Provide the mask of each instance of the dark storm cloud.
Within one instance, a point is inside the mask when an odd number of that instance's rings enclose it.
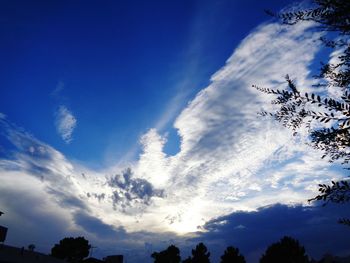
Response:
[[[296,238],[304,245],[308,254],[313,257],[319,258],[327,252],[331,251],[335,254],[343,254],[350,253],[348,246],[350,239],[350,235],[344,235],[344,231],[348,231],[348,227],[337,223],[338,218],[349,217],[349,212],[350,205],[338,205],[330,204],[325,207],[311,207],[295,206],[291,207],[286,205],[277,204],[275,205],[261,208],[254,212],[237,212],[212,220],[205,224],[204,228],[207,232],[194,239],[208,243],[212,251],[213,257],[218,257],[225,247],[230,245],[237,246],[245,255],[249,262],[257,262],[261,255],[270,244],[277,241],[282,237],[286,235]]]
[[[53,245],[58,241],[59,237],[64,237],[66,230],[70,225],[69,215],[61,216],[57,216],[58,213],[62,211],[60,208],[56,209],[53,207],[46,206],[43,202],[44,196],[37,195],[19,190],[9,189],[0,186],[1,198],[0,202],[1,208],[5,213],[1,218],[1,225],[2,225],[8,228],[6,243],[9,244],[20,247],[33,243],[35,244],[37,250],[42,251],[49,252]]]
[[[121,237],[125,237],[126,233],[124,229],[121,227],[117,228],[117,229],[111,226],[104,223],[99,219],[95,217],[91,216],[86,213],[82,211],[81,211],[74,213],[74,222],[78,225],[82,227],[85,231],[92,233],[101,238],[116,238],[120,239]]]
[[[163,197],[165,193],[161,190],[155,189],[151,183],[144,179],[136,178],[132,178],[133,174],[131,169],[127,169],[122,172],[122,175],[118,174],[108,180],[108,185],[114,189],[112,198],[114,207],[119,205],[123,208],[130,206],[134,203],[149,205],[152,197]]]
[[[46,192],[54,196],[55,196],[56,200],[59,204],[61,207],[70,208],[76,208],[88,210],[87,206],[86,205],[83,201],[72,194],[62,191],[48,187]]]

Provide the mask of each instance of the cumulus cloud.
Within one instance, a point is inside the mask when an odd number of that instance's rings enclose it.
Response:
[[[77,123],[77,121],[75,117],[72,113],[66,106],[62,105],[60,105],[56,113],[56,120],[55,125],[56,123],[56,129],[58,133],[64,141],[68,144],[73,140],[72,136],[73,132],[76,127]]]
[[[96,236],[100,237],[104,239],[116,239],[121,237],[119,236],[125,236],[126,232],[125,231],[121,226],[117,229],[110,225],[106,224],[101,220],[95,217],[91,216],[85,212],[81,211],[74,213],[74,222],[85,230],[96,235]]]

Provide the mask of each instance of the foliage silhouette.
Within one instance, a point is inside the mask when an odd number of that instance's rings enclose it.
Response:
[[[231,246],[227,247],[224,253],[221,257],[221,263],[246,263],[244,256],[239,253],[239,249]]]
[[[181,262],[180,251],[176,246],[172,245],[170,245],[167,249],[160,252],[154,252],[151,256],[153,259],[154,257],[154,263],[179,263]]]
[[[210,258],[210,251],[209,253],[206,247],[203,243],[199,243],[194,250],[193,248],[192,251],[192,257],[188,257],[187,259],[182,262],[186,263],[210,263],[209,256]]]
[[[293,25],[301,21],[312,21],[317,23],[320,30],[325,31],[334,31],[339,32],[342,34],[349,34],[350,29],[349,14],[350,6],[350,2],[346,0],[313,0],[314,7],[309,9],[287,12],[276,14],[270,11],[266,11],[267,13],[280,19],[286,24]]]
[[[54,246],[51,250],[51,255],[54,257],[65,260],[68,262],[73,263],[81,262],[83,259],[89,255],[89,251],[91,247],[88,240],[87,240],[83,237],[79,237],[75,238],[71,237],[65,238],[61,240],[60,240],[59,244],[55,244]]]
[[[336,33],[336,37],[332,40],[325,38],[320,38],[324,45],[338,52],[333,62],[325,63],[320,70],[320,74],[316,78],[320,81],[316,86],[322,88],[319,94],[309,93],[301,93],[288,75],[286,77],[287,87],[282,90],[264,88],[252,85],[261,92],[278,96],[272,103],[278,106],[278,110],[274,112],[260,112],[264,116],[269,115],[286,127],[290,128],[296,133],[301,128],[306,128],[309,135],[309,145],[324,152],[323,158],[327,157],[330,162],[339,161],[345,165],[349,163],[350,159],[350,1],[346,0],[313,0],[314,8],[278,14],[267,11],[267,13],[278,18],[285,24],[293,25],[300,22],[307,21],[312,21],[317,23],[319,31]],[[329,202],[342,203],[350,201],[350,189],[347,178],[339,182],[334,182],[330,185],[319,185],[319,195],[308,201],[321,200],[326,204]],[[321,94],[325,92],[325,88],[337,88],[341,92],[341,96],[336,98]],[[346,219],[340,219],[340,223],[350,224],[350,221]]]
[[[305,253],[305,249],[300,245],[298,241],[290,237],[283,237],[280,241],[269,246],[261,258],[259,263],[282,263],[280,262],[287,263],[309,263],[308,257]]]
[[[29,252],[30,251],[34,251],[36,247],[34,244],[29,244],[28,247]]]

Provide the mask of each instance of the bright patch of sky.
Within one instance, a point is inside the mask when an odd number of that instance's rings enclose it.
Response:
[[[264,8],[278,9],[288,2],[257,2],[219,1],[207,2],[179,1],[139,2],[135,5],[112,2],[107,5],[85,2],[83,8],[76,3],[60,1],[33,6],[26,4],[17,10],[11,2],[4,8],[13,15],[2,18],[14,22],[3,27],[1,32],[9,36],[0,46],[8,51],[5,55],[9,63],[0,62],[4,73],[0,78],[2,86],[0,125],[1,129],[0,190],[0,207],[7,212],[2,222],[14,230],[8,240],[15,244],[34,241],[38,249],[47,250],[63,236],[84,235],[100,248],[99,255],[107,255],[118,244],[118,252],[127,255],[130,262],[137,262],[155,249],[170,242],[189,247],[198,238],[206,238],[212,234],[211,229],[220,229],[232,223],[230,214],[237,212],[255,215],[283,207],[300,214],[307,199],[316,195],[317,184],[342,177],[342,172],[320,158],[321,154],[304,145],[302,134],[297,137],[270,120],[258,117],[256,113],[263,107],[268,108],[270,99],[252,88],[252,84],[275,88],[284,86],[284,74],[295,76],[298,87],[311,87],[314,82],[311,66],[321,46],[310,23],[289,27],[270,22],[260,23],[268,19],[263,12]],[[238,221],[233,231],[246,231],[246,222]],[[254,263],[255,250],[261,247],[246,247]],[[224,246],[220,236],[206,241]],[[314,220],[322,218],[322,212],[316,210]],[[311,245],[316,254],[321,250]]]

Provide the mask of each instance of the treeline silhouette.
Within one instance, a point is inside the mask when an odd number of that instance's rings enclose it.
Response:
[[[285,236],[279,241],[270,245],[260,259],[260,263],[307,263],[318,262],[313,260],[310,260],[305,251],[305,248],[299,244],[298,240]],[[170,245],[167,249],[159,252],[155,252],[150,256],[154,259],[154,263],[210,263],[210,253],[207,248],[203,243],[199,243],[192,251],[192,255],[181,262],[180,249],[174,245]],[[220,259],[220,263],[246,263],[245,257],[240,253],[239,249],[229,245],[226,249]]]
[[[299,242],[299,241],[291,237],[285,236],[278,241],[270,245],[269,245],[260,258],[259,263],[339,263],[350,262],[350,257],[346,258],[342,258],[334,257],[330,255],[326,255],[319,261],[312,259],[307,255],[304,247]],[[66,237],[53,246],[51,250],[51,256],[64,260],[69,263],[78,263],[91,262],[92,258],[87,258],[92,247],[88,240],[83,237]],[[180,249],[174,245],[171,245],[163,251],[158,252],[154,252],[150,255],[154,263],[211,263],[210,255],[211,255],[206,246],[201,242],[191,251],[191,255],[185,259],[181,260]],[[240,252],[238,248],[232,246],[228,246],[221,256],[219,263],[246,263],[245,257]],[[93,258],[94,262],[105,262]]]

